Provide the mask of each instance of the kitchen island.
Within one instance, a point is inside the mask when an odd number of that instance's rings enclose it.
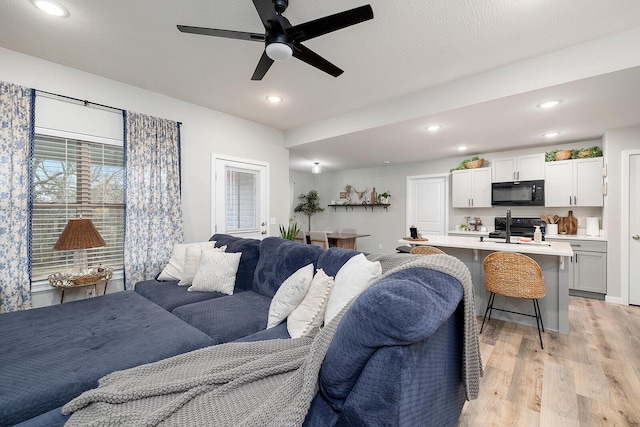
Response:
[[[486,238],[474,237],[426,235],[427,241],[413,241],[401,239],[399,243],[407,245],[428,245],[437,247],[447,253],[460,259],[470,270],[475,291],[476,309],[476,315],[484,315],[489,295],[484,285],[484,272],[482,264],[485,257],[493,252],[502,251],[522,253],[532,258],[540,265],[546,283],[546,296],[539,301],[545,329],[559,332],[563,334],[569,334],[569,269],[567,263],[573,252],[570,244],[563,242],[543,242],[539,244],[532,242],[518,242],[518,237],[513,237],[510,244],[498,241],[490,241]],[[530,301],[498,296],[494,304],[494,308],[533,314],[533,305]],[[494,311],[491,317],[513,322],[527,324],[535,327],[535,319],[528,317],[506,312]]]

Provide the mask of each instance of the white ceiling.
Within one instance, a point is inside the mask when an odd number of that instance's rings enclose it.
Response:
[[[633,51],[640,40],[640,0],[451,0],[443,1],[333,0],[291,0],[285,15],[294,25],[369,3],[373,7],[375,19],[305,42],[305,45],[346,71],[335,79],[295,59],[274,65],[261,82],[249,80],[264,47],[260,43],[179,33],[176,24],[264,33],[251,0],[183,0],[56,0],[70,11],[70,16],[62,19],[43,15],[27,0],[0,1],[0,46],[258,122],[284,131],[285,142],[291,151],[291,168],[308,171],[313,161],[319,161],[329,170],[377,166],[386,160],[395,164],[457,155],[451,148],[465,143],[473,153],[551,144],[540,135],[550,130],[562,131],[557,143],[598,138],[608,129],[640,124],[640,58]],[[549,98],[565,100],[554,112],[543,112],[534,105]],[[281,94],[285,102],[270,106],[264,99],[269,94]],[[423,128],[434,121],[444,126],[438,134],[428,134]]]

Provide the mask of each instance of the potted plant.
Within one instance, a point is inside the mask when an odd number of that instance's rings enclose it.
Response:
[[[286,229],[281,223],[279,227],[280,227],[281,237],[285,239],[293,241],[298,233],[300,229],[298,227],[297,223],[293,222],[293,218],[291,218],[290,217],[288,226]]]
[[[386,192],[379,194],[378,197],[380,204],[387,204],[389,203],[389,199],[391,196],[389,192],[388,191],[384,191]]]
[[[324,210],[320,205],[319,201],[319,197],[316,190],[310,190],[308,194],[302,194],[298,196],[299,203],[294,209],[294,213],[302,213],[308,217],[308,232],[311,228],[310,225],[311,217],[315,214]]]

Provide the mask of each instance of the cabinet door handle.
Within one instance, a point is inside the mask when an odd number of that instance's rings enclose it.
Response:
[[[577,206],[577,196],[574,196],[574,206]]]
[[[575,262],[578,263],[578,254],[575,254]]]
[[[518,181],[519,179],[519,171],[516,172],[517,176]]]
[[[516,174],[515,170],[512,174],[513,179],[515,182],[516,178]]]
[[[640,235],[636,235],[632,236],[633,239],[636,240],[640,240]]]
[[[570,202],[569,203],[571,207],[572,204],[572,196],[569,197]]]

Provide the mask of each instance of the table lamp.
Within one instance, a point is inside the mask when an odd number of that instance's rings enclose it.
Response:
[[[74,263],[73,274],[85,274],[88,272],[87,249],[106,246],[106,243],[90,219],[77,218],[75,219],[70,219],[60,236],[53,249],[56,250],[74,250]]]

